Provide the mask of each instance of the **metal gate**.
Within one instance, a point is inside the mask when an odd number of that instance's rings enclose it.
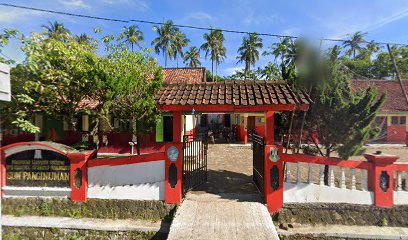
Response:
[[[253,161],[253,181],[260,192],[263,193],[264,189],[264,153],[265,145],[264,138],[258,135],[254,134],[252,134],[252,139]]]
[[[183,194],[192,189],[206,182],[207,180],[207,160],[208,140],[205,134],[197,134],[195,135],[184,135],[183,140]]]

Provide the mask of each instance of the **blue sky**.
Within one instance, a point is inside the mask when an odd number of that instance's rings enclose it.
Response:
[[[167,0],[160,1],[148,0],[52,0],[31,1],[15,0],[2,2],[76,13],[106,17],[125,19],[139,19],[155,21],[162,21],[170,18],[177,24],[185,24],[206,27],[212,26],[221,28],[248,31],[306,36],[312,37],[317,39],[321,37],[334,38],[347,38],[347,34],[359,31],[368,32],[367,40],[374,40],[382,42],[389,42],[408,43],[408,1],[404,0],[386,1],[353,1],[347,0],[337,1],[319,0],[265,1],[237,0],[209,0],[205,1]],[[106,33],[119,33],[124,24],[111,22],[85,19],[4,7],[0,6],[0,28],[16,28],[25,34],[35,31],[41,31],[41,25],[56,20],[63,23],[75,34],[86,33],[92,35],[94,27],[99,27]],[[242,68],[243,64],[236,65],[237,50],[241,43],[243,35],[231,33],[225,33],[227,53],[227,59],[220,66],[219,75],[223,76],[232,74],[236,69]],[[18,61],[25,59],[20,50],[20,44],[14,41],[4,50],[4,54]],[[182,29],[191,41],[189,45],[200,46],[203,42],[202,36],[204,32],[197,30]],[[144,47],[151,47],[150,43],[156,36],[150,24],[138,24],[145,36]],[[264,47],[269,46],[278,39],[272,37],[263,37]],[[256,66],[261,66],[274,59],[262,56]],[[207,69],[211,69],[211,62],[204,59],[204,52],[201,61]],[[161,64],[165,64],[162,56],[156,56]],[[176,61],[170,61],[169,67],[176,66]],[[325,43],[323,47],[328,47],[330,43]],[[179,61],[179,67],[184,64]]]

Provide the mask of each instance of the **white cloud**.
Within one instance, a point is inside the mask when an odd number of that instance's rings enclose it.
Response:
[[[408,16],[408,8],[404,8],[403,10],[397,11],[392,11],[387,14],[385,10],[380,13],[376,10],[374,14],[368,13],[359,13],[357,18],[354,11],[347,14],[337,15],[328,18],[324,18],[312,17],[324,27],[329,34],[329,38],[346,38],[348,34],[351,34],[358,31],[366,32],[370,32],[381,28],[389,24],[404,18]]]
[[[22,22],[26,20],[30,17],[35,16],[39,16],[47,14],[46,13],[17,9],[9,9],[3,8],[5,9],[0,9],[0,23],[5,24],[13,24],[17,22]]]
[[[248,26],[253,25],[271,24],[270,23],[281,21],[280,20],[278,17],[278,16],[271,14],[270,15],[260,14],[256,12],[252,11],[251,11],[247,13],[247,14],[243,19],[243,23]]]
[[[223,69],[223,71],[225,76],[229,76],[233,74],[237,71],[239,71],[237,70],[241,71],[244,69],[241,67],[230,67]]]
[[[112,5],[121,5],[125,4],[132,5],[140,11],[142,12],[150,9],[149,4],[144,0],[103,0],[104,3]]]
[[[60,1],[65,7],[78,9],[80,8],[85,9],[91,7],[85,3],[84,2],[83,0],[63,0],[61,1]]]
[[[183,22],[198,21],[202,22],[215,20],[215,17],[207,13],[200,11],[196,12],[192,12],[187,15],[187,16],[182,19]]]

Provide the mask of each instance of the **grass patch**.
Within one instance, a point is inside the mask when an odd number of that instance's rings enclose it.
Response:
[[[52,198],[4,198],[2,201],[2,213],[10,215],[19,216],[29,215],[30,216],[53,216],[77,218],[130,219],[172,222],[176,209],[176,205],[172,204],[167,204],[161,201],[146,201],[122,200],[90,199],[83,203],[72,202],[68,199]]]
[[[104,240],[117,239],[126,239],[145,240],[149,239],[156,240],[163,240],[167,238],[167,234],[165,233],[146,232],[128,231],[106,231],[84,230],[54,229],[56,228],[42,228],[20,227],[3,227],[3,240],[21,240],[42,239],[47,240],[56,239],[79,240],[87,240],[100,239]]]

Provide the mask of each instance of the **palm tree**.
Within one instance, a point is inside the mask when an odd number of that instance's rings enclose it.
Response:
[[[80,43],[86,43],[90,44],[92,40],[92,37],[87,35],[88,34],[83,34],[85,33],[78,35],[77,35],[74,37],[77,42]]]
[[[42,25],[41,27],[45,30],[44,34],[50,38],[53,38],[59,40],[66,39],[70,34],[70,32],[63,24],[56,21],[53,22],[49,21],[48,20],[48,25]]]
[[[273,63],[269,62],[264,68],[260,70],[260,73],[261,77],[267,80],[279,80],[282,78],[279,66],[275,63]]]
[[[216,65],[215,63],[216,71],[216,76],[218,76],[218,68],[220,64],[220,63],[224,61],[226,57],[226,48],[223,46],[221,46],[218,50],[215,57],[215,61]]]
[[[376,53],[376,52],[380,51],[381,48],[380,45],[373,40],[369,42],[368,42],[366,47],[368,51],[372,54],[372,53]]]
[[[353,57],[354,59],[356,55],[356,51],[360,51],[362,49],[361,44],[366,42],[366,39],[365,41],[364,36],[368,33],[362,33],[360,30],[352,35],[349,35],[351,39],[344,41],[343,46],[347,48],[349,48],[349,54],[350,56],[352,52],[353,53]]]
[[[186,65],[190,67],[197,67],[201,65],[201,63],[199,59],[200,57],[200,51],[197,47],[193,46],[189,48],[189,50],[185,52],[183,59],[184,59],[183,63],[187,63]]]
[[[257,33],[252,33],[244,37],[242,43],[241,47],[237,51],[240,55],[236,58],[239,60],[237,63],[245,62],[245,66],[244,73],[245,71],[245,76],[248,77],[250,70],[250,65],[255,66],[255,64],[259,59],[259,51],[263,46],[262,40]]]
[[[142,32],[140,31],[138,26],[137,25],[133,25],[128,27],[124,26],[122,29],[123,31],[120,36],[120,40],[125,40],[123,41],[131,46],[131,50],[133,53],[134,49],[134,45],[137,45],[140,49],[141,47],[140,43],[144,42],[144,37]]]
[[[201,49],[205,52],[205,56],[206,60],[209,55],[212,62],[212,77],[213,75],[212,81],[214,81],[214,64],[215,62],[218,69],[218,65],[225,59],[226,53],[226,48],[224,47],[224,43],[225,39],[223,34],[221,30],[219,29],[214,29],[216,30],[211,29],[209,34],[205,33],[203,36],[205,43],[201,45]]]
[[[177,64],[177,68],[178,66],[178,60],[179,54],[183,59],[184,55],[183,48],[188,46],[188,44],[190,41],[186,36],[184,33],[179,30],[174,37],[175,37],[174,42],[174,50],[175,48],[174,55],[175,60],[176,58]]]
[[[180,31],[176,26],[175,28],[173,21],[169,20],[165,22],[160,26],[155,26],[154,25],[153,30],[157,32],[158,36],[158,37],[153,40],[151,44],[154,45],[154,49],[157,54],[158,54],[162,53],[165,58],[165,67],[167,67],[167,62],[168,58],[173,59],[171,58],[175,58],[176,52],[177,52],[175,44],[175,38],[176,34]]]

